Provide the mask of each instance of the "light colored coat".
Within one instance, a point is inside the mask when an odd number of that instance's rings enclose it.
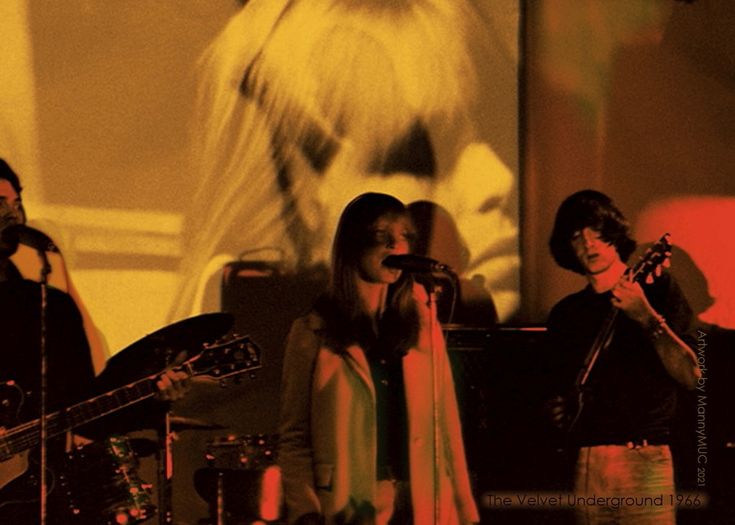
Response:
[[[338,512],[376,500],[376,421],[375,392],[367,360],[362,348],[352,345],[341,355],[324,346],[319,331],[324,321],[313,313],[295,321],[290,333],[284,360],[278,458],[282,473],[289,523],[309,512],[322,513],[330,524]],[[435,316],[422,302],[419,307],[421,322],[419,342],[402,360],[408,419],[410,479],[414,521],[417,525],[434,524],[434,418],[432,387],[432,345],[436,355],[438,440],[439,444],[437,457],[439,517],[438,525],[479,522],[479,515],[472,496],[465,456],[453,379],[440,326]]]

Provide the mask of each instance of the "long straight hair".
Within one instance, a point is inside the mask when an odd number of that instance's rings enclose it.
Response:
[[[360,344],[368,352],[391,356],[402,356],[417,343],[419,322],[413,292],[414,279],[409,272],[403,272],[397,282],[389,286],[386,308],[378,322],[378,333],[374,332],[372,323],[360,299],[356,282],[359,263],[366,251],[374,245],[372,228],[381,217],[410,219],[407,209],[401,201],[389,195],[378,193],[365,193],[352,200],[342,213],[333,243],[331,284],[328,293],[317,302],[316,309],[326,321],[326,337],[335,351],[341,352],[352,343]]]

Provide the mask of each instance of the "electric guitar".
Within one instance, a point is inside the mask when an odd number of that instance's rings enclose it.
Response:
[[[574,386],[574,394],[570,397],[576,401],[576,407],[571,407],[570,421],[567,426],[567,431],[571,432],[577,423],[584,409],[587,391],[587,383],[591,373],[600,356],[609,346],[615,332],[616,321],[620,312],[618,308],[611,307],[599,330],[595,339],[587,354],[583,364],[576,378]],[[652,283],[655,277],[660,276],[662,266],[668,266],[672,247],[670,240],[670,234],[666,233],[643,254],[635,265],[627,270],[626,274],[631,281]]]
[[[160,374],[155,374],[53,413],[46,416],[48,438],[58,436],[85,424],[154,396],[158,391],[156,384]],[[174,369],[187,373],[189,377],[204,376],[221,380],[261,368],[260,349],[248,336],[241,336],[230,341],[205,347],[203,351]],[[9,502],[3,496],[3,488],[27,470],[29,450],[40,443],[40,417],[9,428],[0,427],[0,509]],[[16,417],[24,400],[23,390],[14,381],[0,383],[0,413]]]

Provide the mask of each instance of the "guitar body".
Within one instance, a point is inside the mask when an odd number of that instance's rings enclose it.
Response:
[[[38,463],[30,450],[24,450],[14,453],[11,449],[2,439],[18,422],[25,395],[17,383],[11,381],[0,384],[0,420],[3,426],[0,430],[0,523],[30,524],[38,521],[40,489],[38,470]],[[52,470],[47,470],[48,495],[52,498],[56,482]],[[49,523],[65,523],[57,520]]]
[[[33,516],[39,513],[39,505],[38,505],[40,490],[37,477],[28,471],[24,471],[16,478],[8,482],[0,491],[0,522],[5,523],[34,523]]]
[[[29,463],[28,458],[28,451],[24,451],[0,463],[0,505],[2,505],[2,501],[4,501],[3,492],[6,486],[14,480],[18,478],[28,470]]]
[[[35,457],[27,451],[18,455],[23,457],[25,468],[5,484],[0,491],[0,523],[30,524],[39,523],[39,512],[40,484],[38,464]],[[65,525],[70,522],[63,519],[59,511],[63,503],[58,501],[59,493],[57,489],[57,479],[52,469],[47,469],[48,521],[49,525]],[[0,470],[4,469],[8,463],[14,461],[15,457],[0,464]]]
[[[4,435],[7,429],[17,424],[24,397],[22,389],[13,381],[0,383],[0,436]],[[0,490],[23,474],[28,468],[28,451],[22,451],[19,453],[8,456],[9,450],[5,450],[0,445]],[[0,491],[0,505],[4,499]]]

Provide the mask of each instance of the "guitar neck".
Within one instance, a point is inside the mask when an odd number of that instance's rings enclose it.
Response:
[[[158,390],[155,376],[146,378],[77,404],[60,411],[52,413],[46,416],[48,438],[55,437],[73,429],[154,396]],[[0,436],[0,461],[31,448],[40,442],[40,418],[23,423]]]
[[[611,308],[602,325],[598,331],[597,336],[587,354],[584,362],[577,376],[575,383],[575,387],[580,388],[586,384],[590,374],[597,361],[600,354],[606,350],[610,343],[615,330],[615,326],[619,313],[619,309]]]
[[[57,436],[85,424],[151,397],[157,393],[157,375],[150,376],[46,416],[48,438]],[[260,348],[245,335],[215,346],[208,346],[201,352],[173,370],[186,373],[189,377],[205,375],[220,381],[260,368]],[[24,451],[40,443],[40,419],[36,419],[11,428],[0,434],[0,462]]]

